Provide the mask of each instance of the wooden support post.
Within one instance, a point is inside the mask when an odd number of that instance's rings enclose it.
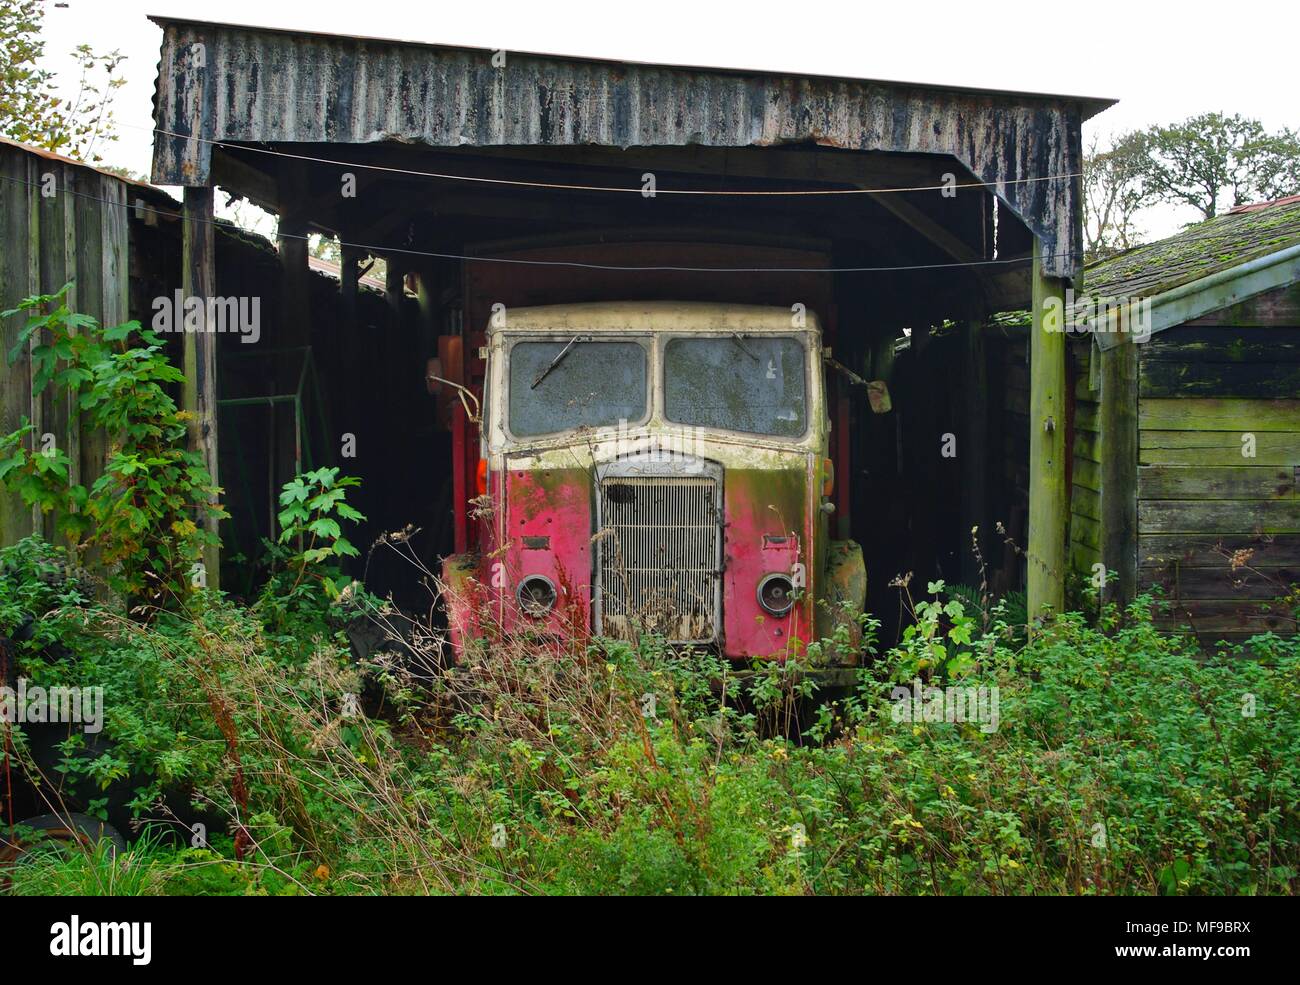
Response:
[[[336,432],[326,440],[334,442],[325,459],[334,462],[341,454],[341,442],[344,434],[351,434],[357,444],[352,450],[353,460],[335,462],[346,466],[345,472],[351,472],[360,459],[366,459],[372,450],[370,446],[369,415],[364,411],[365,403],[359,392],[364,380],[371,379],[370,340],[359,344],[358,337],[361,330],[359,300],[359,264],[363,254],[354,247],[345,245],[340,248],[340,308],[335,322],[337,351],[339,355],[337,377],[331,384],[336,397],[331,410]],[[341,237],[346,243],[348,236],[344,233]]]
[[[351,333],[357,330],[359,265],[362,254],[355,248],[350,246],[343,246],[341,252],[340,289],[342,312],[342,330]]]
[[[296,216],[285,216],[279,224],[277,245],[282,269],[281,294],[281,323],[275,345],[279,347],[294,347],[308,344],[310,329],[310,303],[309,296],[310,274],[308,260],[308,242],[306,238],[307,225]]]
[[[183,239],[182,288],[185,299],[197,297],[204,300],[199,331],[184,333],[184,369],[183,408],[196,416],[190,425],[190,448],[201,452],[213,483],[219,485],[216,401],[216,326],[207,325],[206,299],[215,294],[214,210],[213,189],[209,187],[186,187],[183,200]],[[219,547],[205,548],[204,563],[208,588],[219,588]],[[218,530],[217,519],[207,518],[204,523],[208,531],[216,536]]]
[[[0,159],[0,175],[7,179],[0,183],[0,245],[0,311],[15,307],[25,297],[39,292],[39,262],[32,257],[39,244],[33,237],[33,223],[39,228],[40,176],[33,156],[5,147]],[[0,436],[15,432],[25,421],[38,424],[38,406],[32,397],[31,346],[19,349],[12,364],[6,359],[26,321],[26,317],[12,316],[0,321]],[[7,489],[0,493],[0,544],[10,545],[40,529],[38,509],[24,504],[17,492]],[[29,449],[39,448],[40,430],[24,441]]]
[[[431,265],[420,267],[417,272],[418,322],[418,334],[422,354],[427,357],[437,355],[439,324],[439,297],[438,288],[439,282],[436,268]]]
[[[1035,240],[1032,276],[1032,319],[1030,345],[1030,471],[1027,582],[1028,609],[1031,620],[1041,617],[1044,605],[1059,613],[1063,609],[1069,523],[1069,507],[1066,473],[1065,421],[1066,407],[1066,343],[1063,281],[1043,275],[1041,263],[1042,243]]]
[[[281,187],[292,190],[283,204],[277,234],[277,249],[281,263],[280,316],[272,346],[283,351],[310,346],[311,325],[309,249],[306,218],[299,207],[307,186],[306,174],[300,163],[290,161],[282,168]],[[271,484],[277,497],[280,488],[293,478],[298,465],[303,440],[292,404],[271,405],[273,452],[271,464]],[[301,376],[303,353],[287,353],[273,357],[275,392],[282,394],[293,393]]]
[[[1100,360],[1100,383],[1099,423],[1101,458],[1101,561],[1109,572],[1115,572],[1117,577],[1107,581],[1103,598],[1125,604],[1135,596],[1137,585],[1138,359],[1136,346],[1126,330],[1119,345],[1106,352],[1094,347],[1092,358]]]
[[[392,325],[395,330],[400,330],[405,287],[404,283],[405,271],[400,265],[398,261],[392,258],[385,258],[385,299],[390,311],[392,319]]]
[[[987,527],[988,497],[988,413],[987,368],[982,321],[972,320],[964,326],[964,369],[962,395],[962,432],[957,443],[962,481],[962,579],[968,585],[978,585],[981,581],[980,564],[973,553],[970,530],[977,528],[982,555],[987,557],[986,548],[994,542]]]

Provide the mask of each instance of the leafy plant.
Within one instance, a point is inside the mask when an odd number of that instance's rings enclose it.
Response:
[[[29,315],[8,358],[11,364],[30,346],[34,397],[52,386],[75,395],[75,408],[84,426],[102,431],[109,437],[109,454],[104,471],[89,488],[73,480],[71,459],[48,435],[36,436],[29,422],[0,440],[0,483],[18,492],[26,503],[55,514],[57,530],[68,538],[78,561],[88,548],[95,548],[108,571],[109,586],[127,597],[159,605],[186,594],[197,580],[192,576],[204,545],[216,542],[204,525],[206,519],[225,515],[217,503],[217,492],[200,454],[186,449],[188,414],[179,410],[167,387],[183,382],[184,376],[167,361],[161,339],[134,321],[107,328],[67,307],[67,285],[56,294],[30,297],[2,316]]]
[[[899,651],[902,656],[899,661],[900,679],[908,680],[918,675],[938,675],[948,678],[959,677],[975,662],[971,652],[977,622],[967,611],[967,607],[959,598],[951,597],[945,602],[939,597],[945,590],[944,581],[928,583],[927,590],[935,599],[923,599],[912,606],[916,621],[904,629]]]
[[[360,478],[339,475],[339,468],[320,468],[297,476],[284,485],[279,497],[282,508],[278,515],[281,531],[279,545],[297,544],[299,549],[289,557],[288,565],[296,574],[295,587],[311,572],[321,577],[328,591],[337,592],[342,586],[328,575],[336,572],[332,567],[327,574],[319,569],[328,562],[357,556],[359,552],[343,535],[340,521],[363,521],[365,516],[346,502],[346,489],[360,485]]]
[[[338,520],[361,521],[365,516],[345,502],[346,488],[359,485],[360,479],[348,476],[338,477],[339,468],[324,468],[297,476],[285,485],[278,497],[283,510],[277,516],[282,529],[278,542],[307,541],[293,560],[303,567],[331,559],[358,555],[357,549],[344,537]]]

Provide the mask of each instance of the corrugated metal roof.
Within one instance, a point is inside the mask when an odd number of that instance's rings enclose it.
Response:
[[[551,146],[761,146],[809,142],[850,150],[953,155],[994,189],[1042,240],[1046,273],[1072,277],[1081,264],[1082,238],[1076,217],[1081,164],[1080,123],[1110,102],[1069,96],[988,91],[817,76],[649,65],[508,52],[504,68],[492,66],[491,51],[269,29],[156,17],[164,33],[155,98],[155,182],[198,186],[208,182],[212,142],[419,143],[434,147]]]
[[[512,50],[508,53],[527,57],[613,67],[640,66],[674,71],[709,72],[720,74],[789,76],[859,83],[869,83],[975,94],[1001,95],[1062,101],[1076,101],[1084,108],[1083,119],[1088,119],[1119,101],[1113,98],[1023,90],[1009,90],[928,83],[915,81],[806,73],[769,69],[688,65],[673,63],[653,63],[567,54]],[[442,44],[415,39],[372,35],[345,34],[297,29],[280,28],[159,15],[149,15],[150,20],[164,28],[169,25],[190,25],[198,27],[227,27],[267,34],[279,34],[296,38],[345,39],[386,44],[400,44],[444,51],[470,53],[487,59],[494,53],[492,49],[472,46]]]

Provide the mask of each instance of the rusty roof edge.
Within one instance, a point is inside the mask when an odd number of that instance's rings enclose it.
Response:
[[[684,72],[696,72],[722,75],[757,76],[784,78],[795,77],[845,83],[888,86],[901,89],[915,89],[1075,104],[1079,107],[1082,121],[1086,121],[1119,102],[1118,98],[968,86],[769,69],[715,66],[703,66],[539,52],[510,49],[508,54],[526,58],[617,67],[622,66]],[[470,45],[460,45],[367,35],[358,35],[265,26],[151,14],[147,18],[161,28],[177,25],[315,38],[395,45],[463,53],[492,53],[493,49]]]
[[[92,171],[106,177],[112,178],[130,186],[147,191],[166,199],[179,209],[181,203],[162,187],[134,178],[124,176],[106,168],[92,164],[31,144],[0,136],[0,145],[8,146],[26,152],[43,159]]]

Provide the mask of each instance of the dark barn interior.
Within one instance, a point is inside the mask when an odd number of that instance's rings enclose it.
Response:
[[[221,293],[232,280],[221,251],[206,246],[215,186],[277,214],[279,246],[261,278],[263,338],[253,347],[229,336],[187,355],[214,379],[196,395],[196,411],[219,424],[218,472],[235,515],[224,530],[223,583],[238,584],[269,525],[272,493],[300,466],[330,464],[364,479],[355,503],[370,519],[356,538],[368,587],[414,609],[428,603],[415,571],[394,557],[365,559],[367,544],[384,532],[415,526],[414,552],[427,564],[468,544],[467,480],[478,460],[477,437],[453,388],[425,382],[429,372],[475,390],[481,378],[480,344],[493,305],[664,299],[807,306],[821,318],[837,372],[829,374],[836,475],[834,533],[865,546],[871,609],[893,639],[899,608],[894,576],[978,582],[969,533],[975,525],[1001,588],[1021,583],[1021,562],[1003,551],[997,520],[1025,545],[1031,536],[1026,497],[1007,492],[1007,447],[1030,442],[1028,420],[1009,419],[983,345],[990,313],[1029,306],[1033,285],[1058,292],[1078,267],[1077,187],[1078,125],[1104,101],[618,64],[510,54],[503,69],[485,52],[160,19],[165,35],[156,106],[155,181],[186,184],[183,279],[188,293]],[[307,235],[337,236],[343,257],[338,284],[308,271]],[[893,410],[874,414],[863,382],[886,382]],[[382,295],[358,283],[375,257],[387,266]]]

